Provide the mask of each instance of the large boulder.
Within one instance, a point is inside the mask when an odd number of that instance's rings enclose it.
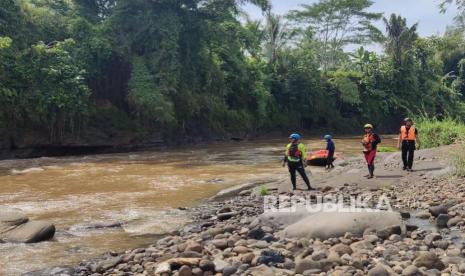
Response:
[[[52,223],[44,221],[31,221],[23,214],[17,211],[8,209],[0,209],[0,240],[7,242],[30,243],[34,243],[49,240],[54,237],[55,231],[55,227]]]
[[[381,230],[391,226],[401,226],[403,225],[400,213],[384,211],[369,212],[365,211],[355,212],[322,212],[313,214],[305,217],[299,221],[285,228],[284,233],[286,237],[295,238],[315,238],[326,239],[344,236],[345,233],[349,232],[355,235],[361,236],[366,229],[369,228],[376,230]]]

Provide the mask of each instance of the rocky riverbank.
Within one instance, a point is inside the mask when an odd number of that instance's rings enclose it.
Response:
[[[447,157],[449,152],[454,150],[453,146],[417,152],[416,171],[412,173],[403,172],[399,167],[399,154],[381,154],[378,158],[377,178],[373,180],[363,179],[364,167],[362,160],[355,158],[339,162],[338,168],[328,173],[315,173],[311,179],[318,190],[309,192],[302,190],[290,192],[287,180],[267,185],[267,195],[284,196],[289,199],[305,197],[312,200],[322,197],[343,197],[364,195],[371,199],[366,200],[367,206],[374,206],[380,197],[386,197],[403,218],[401,223],[380,228],[373,221],[373,227],[368,227],[361,233],[345,232],[337,236],[324,238],[312,237],[294,237],[289,234],[287,226],[276,223],[263,223],[264,199],[257,188],[249,188],[230,198],[206,203],[190,209],[194,223],[170,234],[145,248],[139,248],[121,253],[111,252],[101,258],[84,262],[74,268],[56,268],[27,275],[209,275],[447,275],[465,275],[465,180],[449,176],[451,170]],[[329,233],[341,225],[331,220],[324,224]]]

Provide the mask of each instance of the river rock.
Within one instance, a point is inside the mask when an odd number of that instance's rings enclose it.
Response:
[[[321,269],[321,265],[319,262],[308,259],[301,259],[303,260],[299,260],[296,262],[295,271],[296,274],[302,274],[304,271],[314,269]]]
[[[52,239],[55,233],[55,227],[52,223],[44,221],[31,221],[23,214],[15,210],[0,208],[0,240],[9,242],[30,243],[45,241]]]
[[[431,252],[423,252],[415,259],[413,264],[417,267],[425,267],[428,269],[434,269],[443,270],[445,267],[444,263],[439,259],[435,253]]]
[[[228,213],[221,213],[217,215],[218,220],[223,221],[228,220],[237,215],[237,213],[235,212],[230,212]]]
[[[212,244],[217,248],[223,250],[227,248],[228,248],[228,241],[225,239],[216,239],[212,241]]]
[[[448,209],[447,207],[443,205],[438,205],[440,206],[433,206],[429,208],[429,211],[432,216],[437,217],[441,214],[446,214],[448,213]]]
[[[178,272],[178,276],[191,276],[193,275],[192,272],[191,268],[188,266],[185,265],[181,267]]]
[[[261,240],[266,234],[266,232],[261,228],[257,228],[250,230],[247,235],[249,239]]]
[[[236,273],[237,269],[234,267],[229,265],[224,268],[222,272],[223,276],[230,276]]]
[[[184,252],[193,251],[193,252],[202,253],[203,249],[203,246],[197,242],[193,241],[190,241],[186,242],[186,249],[185,247]]]
[[[280,263],[284,263],[285,259],[285,258],[281,252],[274,250],[265,250],[261,252],[261,254],[257,260],[257,264],[261,264],[270,265]]]
[[[54,268],[49,268],[41,270],[29,272],[22,275],[23,276],[57,276],[70,275],[74,275],[76,272],[74,268],[70,267],[52,267]]]
[[[307,217],[285,228],[284,233],[286,237],[295,238],[311,238],[328,239],[334,237],[342,237],[345,233],[349,232],[353,234],[361,236],[366,228],[373,228],[379,230],[392,226],[403,225],[402,220],[399,214],[394,212],[378,211],[380,212],[368,212],[327,212],[317,213]]]
[[[455,216],[457,217],[454,217],[448,220],[447,224],[447,228],[448,226],[449,228],[455,226],[460,222],[463,220],[460,216]]]
[[[376,230],[376,234],[379,238],[384,240],[389,239],[390,236],[394,234],[396,234],[400,235],[402,232],[401,227],[398,225],[394,225],[396,226],[391,226],[385,227],[377,231]]]
[[[269,267],[265,265],[259,265],[261,266],[254,267],[249,269],[247,273],[244,275],[261,276],[274,276],[275,274],[272,268]]]
[[[460,264],[458,269],[460,273],[465,273],[465,262],[464,262]]]
[[[373,268],[369,270],[368,275],[369,276],[387,276],[391,275],[389,273],[383,265],[379,264]]]
[[[340,243],[342,244],[337,244],[330,248],[330,251],[332,251],[336,253],[340,256],[344,255],[345,254],[351,255],[353,252],[352,248],[350,246]]]
[[[446,228],[449,218],[450,218],[448,214],[439,214],[436,219],[436,225],[440,228]]]
[[[402,272],[402,275],[405,276],[421,276],[422,274],[419,269],[415,266],[413,265],[409,265],[411,266],[407,266]]]
[[[199,263],[199,267],[204,271],[215,271],[215,265],[213,261],[202,259]]]
[[[423,241],[427,246],[431,247],[433,246],[433,242],[438,240],[442,239],[442,236],[440,234],[436,233],[433,233],[426,235]]]

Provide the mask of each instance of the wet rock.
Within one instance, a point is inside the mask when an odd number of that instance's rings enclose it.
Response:
[[[445,267],[444,263],[440,260],[436,254],[432,252],[423,252],[415,259],[413,264],[417,267],[425,267],[428,269],[434,269],[443,270]]]
[[[440,205],[438,206],[433,206],[429,208],[429,211],[432,216],[437,217],[441,214],[447,214],[448,212],[448,208],[444,205]]]
[[[321,265],[319,262],[308,259],[301,259],[303,260],[299,260],[296,262],[295,271],[296,274],[302,274],[304,271],[314,269],[321,269]]]
[[[114,228],[121,228],[123,224],[122,222],[112,221],[108,222],[98,222],[87,224],[73,225],[75,226],[70,227],[70,230],[74,231],[79,230],[90,230],[95,229]]]
[[[447,223],[449,219],[450,218],[448,214],[439,214],[436,219],[436,225],[440,228],[445,228],[447,227]]]
[[[264,264],[268,266],[279,263],[284,263],[285,259],[285,258],[281,252],[273,250],[263,250],[257,260],[257,264]]]
[[[0,240],[18,243],[35,243],[52,239],[55,233],[55,227],[52,223],[45,221],[30,221],[23,213],[3,207],[0,210]]]
[[[373,268],[369,270],[368,275],[369,276],[387,276],[391,275],[389,273],[383,265],[379,264]]]

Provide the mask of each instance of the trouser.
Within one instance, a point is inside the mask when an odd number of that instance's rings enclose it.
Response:
[[[365,158],[367,163],[368,169],[370,176],[373,176],[375,168],[374,163],[375,158],[377,153],[375,149],[367,151],[364,151]]]
[[[299,173],[309,189],[311,188],[309,179],[308,178],[306,174],[305,169],[302,162],[290,162],[289,160],[288,164],[288,168],[290,173],[292,186],[293,186],[293,189],[296,189],[296,172],[298,172]]]
[[[333,163],[334,159],[334,152],[329,152],[327,158],[326,163],[326,167],[328,168],[332,168],[334,167]]]
[[[415,141],[413,140],[403,140],[401,150],[402,148],[402,155],[403,167],[407,169],[412,169],[414,158],[414,152],[416,148],[415,145]]]

